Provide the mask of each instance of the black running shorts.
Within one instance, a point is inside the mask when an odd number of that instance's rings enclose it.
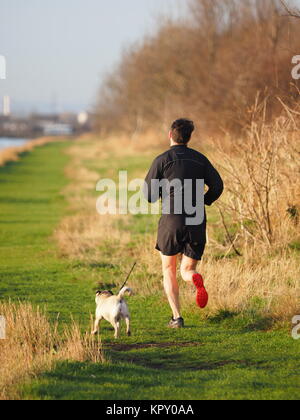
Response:
[[[183,254],[188,257],[195,260],[201,260],[206,246],[206,220],[202,225],[194,226],[186,226],[185,221],[185,216],[177,215],[163,215],[159,222],[158,235],[156,249],[166,256],[174,256],[178,254]]]

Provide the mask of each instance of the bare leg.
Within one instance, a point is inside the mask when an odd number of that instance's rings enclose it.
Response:
[[[205,289],[203,277],[196,271],[198,262],[197,260],[194,260],[186,256],[183,256],[181,267],[181,274],[183,279],[187,282],[191,283],[195,285],[197,290],[197,294],[196,301],[198,306],[203,309],[207,306],[209,298],[206,289]]]
[[[197,269],[198,261],[196,260],[194,260],[184,255],[182,259],[181,266],[181,275],[184,281],[187,282],[193,282],[193,276],[199,273],[195,270]]]
[[[176,276],[176,272],[177,268],[176,266],[177,262],[177,256],[173,256],[169,257],[161,254],[164,280],[164,286],[167,297],[171,308],[173,313],[173,319],[177,319],[181,317],[180,309],[179,296],[179,288]]]
[[[96,335],[98,331],[100,322],[101,322],[102,318],[97,318],[95,322],[94,331],[91,333],[94,335]]]
[[[131,336],[130,320],[129,316],[128,318],[125,318],[125,320],[127,328],[127,335],[130,336]]]

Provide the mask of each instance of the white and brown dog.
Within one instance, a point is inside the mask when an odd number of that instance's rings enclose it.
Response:
[[[104,319],[110,323],[114,327],[115,331],[115,338],[117,339],[120,334],[120,322],[123,318],[125,320],[127,328],[127,335],[130,336],[131,335],[130,322],[130,315],[129,310],[127,304],[124,299],[124,295],[127,293],[132,296],[132,291],[129,287],[124,287],[116,296],[110,291],[98,291],[96,294],[96,303],[97,307],[96,312],[96,319],[93,334],[97,334],[99,327],[100,322]]]

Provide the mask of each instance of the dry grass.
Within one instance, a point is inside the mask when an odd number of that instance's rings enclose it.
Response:
[[[99,174],[85,167],[85,163],[90,160],[104,159],[101,155],[101,150],[103,150],[103,143],[94,139],[91,144],[90,136],[86,139],[80,139],[68,150],[71,157],[71,163],[66,169],[66,174],[71,181],[65,190],[65,194],[69,202],[70,209],[74,214],[64,219],[56,231],[55,236],[62,256],[80,260],[93,260],[100,257],[99,246],[106,240],[126,246],[130,240],[130,234],[125,232],[121,232],[115,227],[118,221],[122,220],[126,221],[125,216],[114,216],[100,217],[96,211],[96,204],[95,199],[90,196],[91,192],[95,191],[96,184],[99,179]]]
[[[202,265],[202,272],[206,280],[207,287],[210,295],[210,304],[206,312],[207,315],[213,315],[221,310],[225,310],[238,313],[254,310],[261,315],[271,317],[275,320],[290,320],[294,315],[300,311],[300,306],[299,263],[288,255],[282,255],[269,259],[264,259],[257,255],[255,259],[244,260],[228,259],[216,260],[212,258],[208,258]],[[189,306],[194,298],[194,294],[192,294],[190,289],[186,289],[183,301],[185,307]]]
[[[231,223],[235,223],[237,230],[234,240],[238,247],[249,248],[249,244],[260,248],[262,252],[280,248],[284,249],[293,241],[299,240],[300,188],[298,177],[300,168],[299,163],[299,133],[295,119],[291,115],[287,117],[280,117],[270,125],[253,123],[243,139],[231,139],[229,150],[225,145],[219,146],[219,157],[222,163],[222,167],[226,185],[226,194],[223,201],[223,208]]]
[[[32,150],[36,147],[39,147],[51,142],[57,141],[61,141],[61,139],[59,138],[47,137],[31,140],[27,142],[23,145],[18,147],[11,147],[0,151],[0,166],[2,166],[8,162],[14,161],[18,161],[20,157],[21,154],[24,153],[28,152]]]
[[[61,335],[58,334],[58,324],[51,326],[44,314],[39,308],[34,308],[29,304],[22,304],[2,303],[0,306],[0,314],[4,316],[6,320],[6,340],[0,340],[0,400],[19,398],[17,386],[25,380],[36,375],[42,371],[51,370],[55,362],[63,360],[103,362],[104,358],[102,350],[101,342],[93,339],[87,334],[82,335],[77,324],[73,323],[72,327]]]
[[[115,245],[119,247],[125,247],[130,241],[131,237],[129,232],[123,232],[116,228],[116,221],[121,219],[121,217],[105,217],[105,220],[100,218],[93,206],[85,208],[85,214],[79,214],[65,218],[55,233],[55,237],[58,243],[61,256],[68,257],[75,259],[88,261],[101,258],[100,245],[104,245],[107,240],[111,246]],[[91,212],[91,207],[94,211]]]
[[[72,325],[70,329],[65,329],[63,337],[63,344],[60,349],[58,356],[60,360],[67,360],[83,362],[102,363],[105,361],[104,355],[102,350],[102,346],[101,339],[99,336],[95,339],[89,332],[82,334],[80,329],[78,325],[73,321]],[[93,326],[91,320],[91,331]]]
[[[55,233],[55,237],[59,245],[61,255],[80,260],[93,260],[100,257],[99,246],[108,240],[111,246],[114,242],[120,249],[126,248],[131,239],[130,232],[126,232],[117,228],[118,223],[122,222],[125,226],[130,216],[123,216],[119,215],[100,217],[96,211],[95,199],[90,197],[90,193],[95,191],[96,184],[100,177],[98,173],[87,168],[86,163],[91,161],[95,162],[112,158],[110,156],[126,158],[146,151],[160,150],[161,144],[161,138],[150,133],[145,133],[139,142],[136,134],[130,139],[125,136],[109,138],[105,141],[100,141],[97,137],[85,136],[76,141],[69,151],[71,158],[71,163],[66,169],[66,174],[71,181],[65,191],[71,209],[74,215],[64,219]]]

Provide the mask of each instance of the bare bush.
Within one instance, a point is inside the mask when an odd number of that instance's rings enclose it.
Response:
[[[295,8],[290,6],[288,2],[284,0],[280,0],[281,3],[283,7],[286,11],[288,16],[294,17],[296,18],[300,18],[300,12],[299,8]]]
[[[255,243],[259,242],[266,243],[269,247],[277,245],[285,247],[294,239],[298,238],[298,215],[300,208],[300,190],[298,179],[300,169],[299,162],[299,136],[297,118],[299,113],[289,109],[283,104],[288,114],[277,118],[271,125],[265,122],[267,102],[263,101],[261,120],[253,121],[242,139],[233,139],[229,153],[221,144],[220,151],[222,156],[224,175],[226,180],[227,196],[223,205],[230,221],[235,223],[237,227],[236,238],[243,239],[243,246],[248,246],[250,242]],[[256,113],[259,105],[257,101],[254,111]]]

